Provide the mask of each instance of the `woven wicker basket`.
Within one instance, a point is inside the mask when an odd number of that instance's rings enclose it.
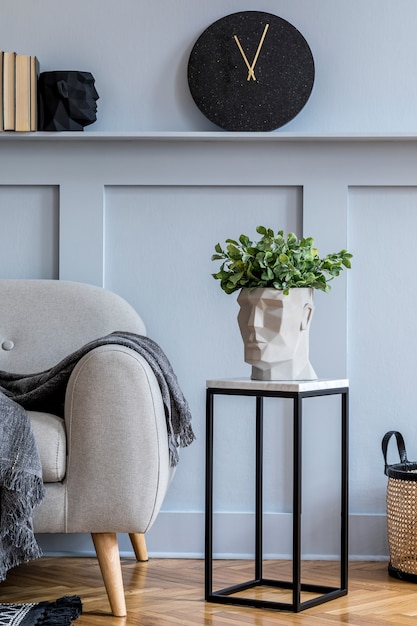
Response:
[[[382,447],[385,464],[385,473],[388,477],[387,496],[387,526],[390,561],[388,568],[390,576],[417,583],[417,462],[408,462],[403,436],[397,431],[388,431],[382,441]],[[400,459],[400,463],[387,465],[387,452],[389,440],[395,434]]]

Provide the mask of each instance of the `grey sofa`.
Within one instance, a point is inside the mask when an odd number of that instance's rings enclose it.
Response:
[[[147,560],[144,535],[156,518],[173,474],[169,459],[167,431],[161,395],[154,375],[147,361],[131,349],[118,345],[106,345],[92,350],[79,361],[72,373],[66,390],[64,419],[50,414],[34,412],[29,413],[40,452],[46,497],[34,514],[34,530],[40,533],[91,533],[113,614],[119,616],[127,614],[116,533],[129,533],[138,560]],[[19,373],[35,373],[49,368],[88,342],[118,330],[145,335],[145,327],[140,317],[126,301],[109,291],[85,284],[51,280],[0,280],[0,370]]]

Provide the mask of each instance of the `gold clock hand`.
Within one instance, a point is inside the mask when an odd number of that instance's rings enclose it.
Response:
[[[263,33],[256,52],[251,68],[252,72],[253,75],[254,73],[254,69],[257,61],[263,44],[269,27],[269,23],[268,22],[265,26]]]
[[[237,35],[234,35],[234,39],[244,60],[247,67],[249,71],[247,80],[250,80],[250,78],[253,78],[253,80],[256,80],[253,69],[252,68],[247,58],[238,38]]]
[[[237,36],[238,35],[234,35],[234,39],[236,43],[248,69],[248,75],[247,80],[256,80],[254,69],[260,53],[263,44],[270,24],[266,24],[257,49],[252,65],[249,62],[243,49]]]

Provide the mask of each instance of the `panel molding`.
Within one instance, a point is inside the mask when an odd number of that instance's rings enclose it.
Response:
[[[197,133],[62,133],[0,134],[0,185],[31,186],[51,186],[59,189],[59,278],[101,285],[105,283],[106,188],[126,186],[159,187],[172,191],[172,205],[184,186],[256,188],[261,196],[263,189],[270,187],[296,187],[302,189],[302,229],[304,234],[314,236],[323,252],[349,246],[349,195],[352,189],[363,187],[396,188],[417,187],[417,134],[397,135],[310,135],[278,132],[267,134]],[[218,371],[204,369],[204,359],[193,353],[189,328],[172,341],[172,354],[187,395],[191,398],[199,432],[195,447],[185,452],[169,495],[171,505],[175,501],[179,510],[173,513],[162,512],[155,528],[149,536],[154,554],[201,554],[202,531],[201,518],[204,505],[202,452],[205,378],[220,376]],[[330,296],[318,294],[311,338],[311,361],[323,377],[342,378],[348,376],[348,276],[343,276],[334,285]],[[385,553],[382,487],[384,478],[382,472],[377,479],[369,473],[351,484],[351,497],[364,502],[363,511],[351,517],[351,550],[353,554],[381,556]],[[218,303],[222,349],[230,354],[229,334],[224,329],[232,318],[232,302],[211,291],[210,283],[201,301]],[[373,406],[366,416],[368,424],[366,445],[372,446],[379,435],[380,417]],[[369,492],[378,483],[375,505],[369,511]],[[236,368],[241,367],[241,352],[233,351]],[[209,212],[211,204],[202,202],[195,210]],[[139,271],[135,257],[129,260],[133,272]],[[172,335],[176,320],[170,320],[172,326],[162,330]],[[4,219],[1,232],[6,233],[11,224]],[[148,319],[155,319],[155,310],[148,310]],[[235,206],[236,223],[239,223],[239,207]],[[366,392],[356,387],[355,397]],[[193,307],[201,296],[197,290]],[[199,367],[189,368],[189,362],[197,363]],[[353,425],[360,416],[352,414]],[[228,536],[231,543],[234,538],[231,529]],[[190,500],[184,505],[183,494]]]

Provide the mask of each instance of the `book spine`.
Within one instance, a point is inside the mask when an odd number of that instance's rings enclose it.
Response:
[[[4,52],[3,57],[3,110],[4,130],[15,130],[15,69],[16,53],[12,52]]]
[[[31,56],[31,65],[30,88],[30,103],[31,107],[30,114],[30,131],[38,131],[38,89],[39,67],[39,62],[36,56]]]
[[[15,131],[30,131],[31,122],[30,117],[31,105],[30,90],[30,78],[31,74],[30,69],[30,56],[26,55],[16,54],[16,60],[15,83]]]
[[[3,62],[4,52],[0,50],[0,132],[4,130],[4,121],[3,100]]]

